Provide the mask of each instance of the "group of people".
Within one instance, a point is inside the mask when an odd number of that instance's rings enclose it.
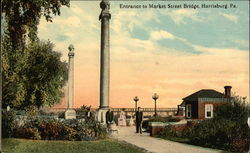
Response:
[[[142,126],[143,116],[143,112],[142,112],[140,107],[138,107],[138,108],[135,115],[136,127],[136,133],[141,133],[142,135]],[[111,112],[110,108],[106,113],[106,123],[108,128],[112,127],[111,126],[111,124],[113,124],[114,119],[114,115],[112,110]],[[121,110],[120,116],[118,120],[118,125],[121,126],[126,126],[126,116],[124,110],[124,108],[122,112]],[[133,120],[132,121],[133,123]]]

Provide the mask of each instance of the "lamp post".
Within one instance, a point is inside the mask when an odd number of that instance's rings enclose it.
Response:
[[[246,101],[246,98],[248,97],[243,97],[242,100],[243,98],[243,103],[247,102]]]
[[[159,94],[158,96],[155,92],[154,95],[153,94],[152,99],[154,99],[155,105],[155,112],[154,116],[157,116],[156,107],[156,102],[159,97]]]
[[[134,97],[135,105],[135,113],[137,109],[137,103],[139,100],[140,99],[136,96]]]

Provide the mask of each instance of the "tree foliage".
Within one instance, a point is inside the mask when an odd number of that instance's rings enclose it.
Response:
[[[39,23],[41,17],[44,16],[46,20],[52,22],[52,15],[60,15],[60,9],[63,5],[69,7],[70,3],[68,2],[71,0],[1,0],[2,7],[2,11],[4,15],[4,17],[7,23],[7,34],[9,35],[12,46],[15,49],[19,47],[24,45],[27,33],[31,41],[34,41],[38,39],[37,34],[37,27]]]
[[[3,91],[3,106],[5,107],[8,105],[15,108],[21,109],[29,107],[33,109],[35,107],[39,108],[44,105],[50,106],[56,103],[58,103],[62,95],[62,88],[65,82],[66,76],[65,78],[67,66],[65,62],[61,62],[60,59],[61,55],[53,50],[53,43],[40,41],[37,35],[37,27],[41,18],[44,17],[47,21],[52,22],[52,15],[60,15],[60,9],[63,5],[69,7],[69,0],[1,0],[3,17],[1,16],[4,21],[4,32],[2,44]]]
[[[67,78],[67,63],[60,61],[61,54],[57,52],[53,51],[53,44],[50,42],[38,41],[28,44],[25,48],[14,53],[7,50],[11,48],[8,44],[9,41],[5,42],[4,40],[3,51],[3,104],[5,108],[8,105],[18,109],[22,109],[34,106],[38,108],[42,106],[51,106],[59,102],[63,94],[62,89],[64,85]]]

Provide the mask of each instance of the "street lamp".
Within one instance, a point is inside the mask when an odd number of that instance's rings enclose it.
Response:
[[[136,95],[133,100],[135,101],[135,113],[137,109],[137,103],[139,100],[139,99]]]
[[[243,98],[243,103],[247,102],[246,101],[246,98],[248,97],[243,97],[242,100]]]
[[[152,99],[154,99],[155,105],[155,112],[154,116],[157,116],[156,107],[156,101],[159,97],[159,94],[158,96],[155,92],[154,95],[153,94]]]

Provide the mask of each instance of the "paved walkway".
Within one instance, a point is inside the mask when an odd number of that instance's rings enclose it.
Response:
[[[112,136],[114,138],[122,141],[126,141],[128,143],[133,144],[141,148],[143,148],[150,152],[157,153],[218,153],[221,151],[206,148],[195,146],[184,144],[166,140],[161,139],[152,137],[150,137],[148,133],[139,134],[135,133],[135,127],[118,127],[118,133],[115,132]]]

